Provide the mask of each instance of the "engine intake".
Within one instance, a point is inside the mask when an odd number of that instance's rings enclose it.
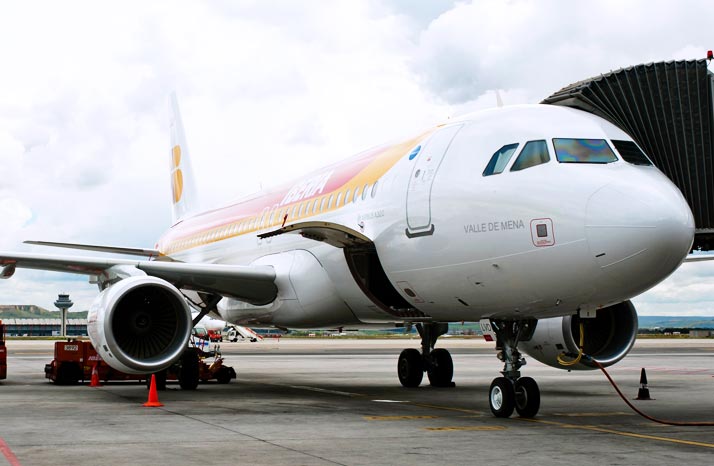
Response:
[[[160,278],[145,276],[133,276],[120,281],[102,292],[93,303],[88,318],[88,332],[93,345],[104,361],[117,370],[129,373],[146,373],[159,371],[169,366],[179,358],[186,347],[192,327],[191,312],[184,298],[176,287]]]
[[[565,367],[558,363],[557,356],[563,353],[577,354],[580,334],[579,326],[582,322],[584,329],[584,353],[592,357],[605,367],[615,364],[628,354],[635,342],[638,329],[638,317],[634,306],[629,300],[622,303],[598,310],[595,318],[581,318],[577,315],[539,320],[532,336],[528,341],[521,342],[519,346],[525,353],[543,363],[556,368],[567,369],[591,370],[597,367],[590,361],[583,359],[576,365]]]

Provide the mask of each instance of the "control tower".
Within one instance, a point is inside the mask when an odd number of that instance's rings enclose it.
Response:
[[[57,299],[53,304],[61,311],[61,328],[60,333],[63,338],[67,336],[66,328],[67,318],[67,313],[68,309],[72,307],[74,303],[70,299],[68,294],[59,294]]]

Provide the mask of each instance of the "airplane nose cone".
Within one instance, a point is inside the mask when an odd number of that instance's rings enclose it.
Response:
[[[596,191],[589,199],[586,210],[586,235],[591,252],[602,271],[633,295],[644,291],[658,283],[674,271],[690,251],[694,234],[694,222],[690,208],[678,190],[668,182],[664,183],[631,184],[627,185],[610,184]]]

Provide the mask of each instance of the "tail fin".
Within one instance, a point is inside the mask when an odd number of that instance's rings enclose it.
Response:
[[[172,217],[174,225],[194,211],[196,198],[190,159],[182,122],[175,93],[171,93],[170,98],[170,112],[171,162],[172,208]]]

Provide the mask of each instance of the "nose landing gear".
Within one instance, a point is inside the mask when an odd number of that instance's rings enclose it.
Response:
[[[536,320],[507,321],[491,320],[490,327],[497,339],[498,358],[504,362],[503,376],[493,379],[489,391],[489,405],[492,413],[497,417],[510,417],[515,409],[521,417],[531,418],[537,414],[540,406],[540,390],[535,380],[529,377],[521,377],[520,368],[527,363],[517,348],[518,341],[529,339],[535,329]]]
[[[424,372],[426,372],[431,386],[439,387],[453,387],[453,362],[449,351],[442,348],[434,349],[437,339],[448,331],[448,323],[419,323],[416,327],[421,337],[421,353],[415,349],[404,349],[399,357],[397,370],[400,382],[404,387],[417,387],[421,384]]]

